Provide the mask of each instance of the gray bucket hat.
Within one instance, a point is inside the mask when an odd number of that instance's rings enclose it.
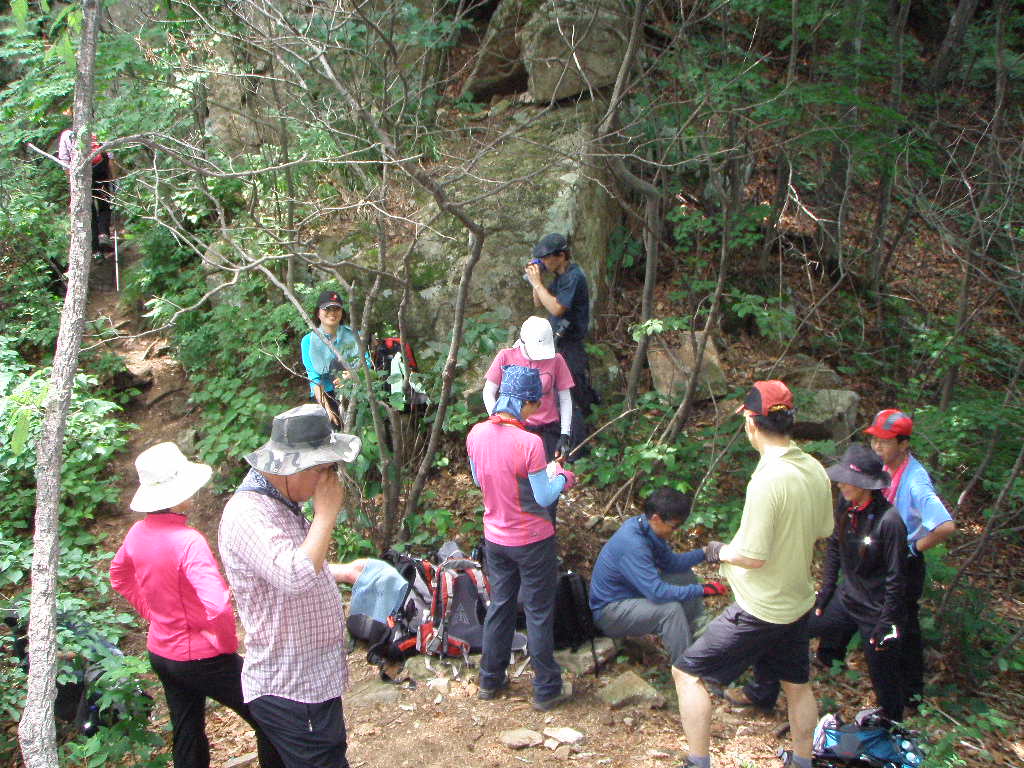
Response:
[[[873,450],[860,443],[853,443],[845,452],[839,462],[827,469],[827,475],[832,481],[845,483],[858,488],[873,490],[887,488],[891,483],[891,477],[885,470],[882,461]]]
[[[316,466],[338,462],[352,462],[361,451],[360,437],[333,431],[327,413],[320,405],[306,404],[291,409],[276,416],[273,421],[270,440],[260,448],[245,456],[245,460],[258,471],[277,475],[288,476]]]

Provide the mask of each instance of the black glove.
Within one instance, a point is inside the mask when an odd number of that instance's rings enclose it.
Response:
[[[719,541],[710,541],[704,547],[705,561],[710,564],[718,564],[721,562],[720,555],[720,551],[724,545],[724,543]]]
[[[726,595],[728,592],[728,587],[720,581],[709,581],[702,584],[703,591],[703,595],[705,598],[709,597]]]
[[[873,647],[875,651],[882,651],[887,650],[890,646],[895,644],[900,638],[900,631],[896,624],[885,622],[880,622],[874,629],[871,634],[869,640],[869,644]]]
[[[816,611],[824,612],[834,593],[833,588],[828,590],[822,590],[817,593],[816,599],[814,607]]]
[[[568,458],[571,446],[570,436],[566,434],[561,434],[558,439],[554,456],[556,460],[564,460]]]

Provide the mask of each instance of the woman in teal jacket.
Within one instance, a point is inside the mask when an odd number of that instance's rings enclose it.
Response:
[[[341,380],[349,378],[350,372],[338,359],[337,353],[342,356],[350,368],[354,367],[359,358],[359,342],[351,328],[343,324],[343,307],[338,293],[328,289],[320,294],[313,317],[314,330],[306,334],[301,341],[301,352],[310,388],[310,397],[324,408],[334,425],[340,427],[341,423],[340,410],[335,391]],[[334,348],[325,342],[323,336],[331,340]]]

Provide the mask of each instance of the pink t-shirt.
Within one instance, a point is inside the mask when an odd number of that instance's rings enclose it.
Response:
[[[192,661],[235,652],[238,646],[234,615],[230,593],[207,542],[200,532],[188,526],[185,515],[171,513],[148,514],[133,525],[110,565],[110,579],[115,590],[125,597],[149,624],[147,648],[155,654],[176,661]]]
[[[560,417],[556,392],[573,388],[574,382],[570,370],[561,354],[556,354],[554,358],[539,361],[528,359],[519,347],[500,350],[485,375],[486,379],[500,387],[501,382],[502,366],[509,365],[516,365],[538,369],[542,384],[541,407],[525,422],[532,427],[560,421]]]
[[[540,506],[534,497],[528,474],[546,469],[546,459],[541,437],[516,426],[485,421],[473,426],[467,438],[467,450],[475,471],[476,479],[483,493],[485,510],[483,521],[485,539],[502,546],[523,546],[554,536],[554,528],[548,508]]]

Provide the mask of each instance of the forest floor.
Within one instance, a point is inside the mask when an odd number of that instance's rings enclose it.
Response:
[[[530,706],[529,668],[513,681],[509,695],[486,703],[476,699],[475,673],[470,669],[456,678],[442,669],[413,684],[389,686],[379,683],[376,668],[368,665],[360,648],[349,654],[349,668],[354,691],[345,698],[350,764],[356,768],[423,768],[566,764],[584,766],[676,766],[686,755],[667,659],[653,642],[629,643],[598,675],[566,675],[576,690],[572,701],[550,713],[535,713]],[[187,443],[194,436],[199,417],[188,404],[189,386],[182,367],[172,358],[166,338],[138,335],[137,308],[125,307],[114,289],[110,259],[95,262],[88,318],[100,318],[129,336],[111,346],[138,380],[150,383],[125,409],[124,419],[137,425],[126,449],[115,461],[113,478],[121,490],[123,512],[95,521],[95,528],[112,551],[137,517],[127,506],[137,482],[132,460],[142,450],[164,439]],[[790,746],[781,732],[786,724],[784,702],[769,716],[742,710],[716,698],[714,702],[712,756],[717,765],[777,767],[777,749]],[[565,555],[588,572],[605,537],[585,525],[592,517],[603,513],[608,500],[599,493],[585,488],[573,492],[560,506],[560,545]],[[215,766],[255,763],[253,735],[245,722],[223,707],[210,706],[207,727]],[[863,658],[856,652],[850,656],[848,671],[816,682],[820,711],[840,711],[847,719],[872,701]],[[999,598],[999,613],[1021,624],[1024,606],[1013,590],[1024,572],[1024,551],[1006,549],[971,580]],[[615,677],[630,669],[657,687],[669,704],[665,707],[610,710],[596,694]],[[1016,728],[997,739],[962,744],[961,754],[968,765],[993,764],[979,757],[986,749],[996,763],[1008,766],[1024,766],[1024,732],[1019,721]],[[564,725],[584,734],[580,745],[557,750],[540,746],[514,751],[500,743],[500,732],[523,727],[537,731]],[[190,521],[216,547],[219,516],[227,497],[205,489],[198,494]],[[453,472],[435,481],[436,504],[470,515],[475,504],[465,492],[470,478]],[[956,685],[960,680],[955,660],[929,651],[930,684]],[[1024,710],[1020,675],[1008,677],[997,704],[1007,714]],[[153,677],[143,682],[156,701],[152,724],[170,741],[169,724],[158,682]],[[123,649],[133,654],[146,651],[143,631],[123,640]],[[706,606],[714,614],[728,603],[720,597]],[[967,538],[981,530],[976,522],[965,521]],[[682,550],[699,544],[692,540],[674,542]],[[964,549],[952,557],[955,563],[970,554]],[[699,575],[713,577],[708,566],[700,566]]]

